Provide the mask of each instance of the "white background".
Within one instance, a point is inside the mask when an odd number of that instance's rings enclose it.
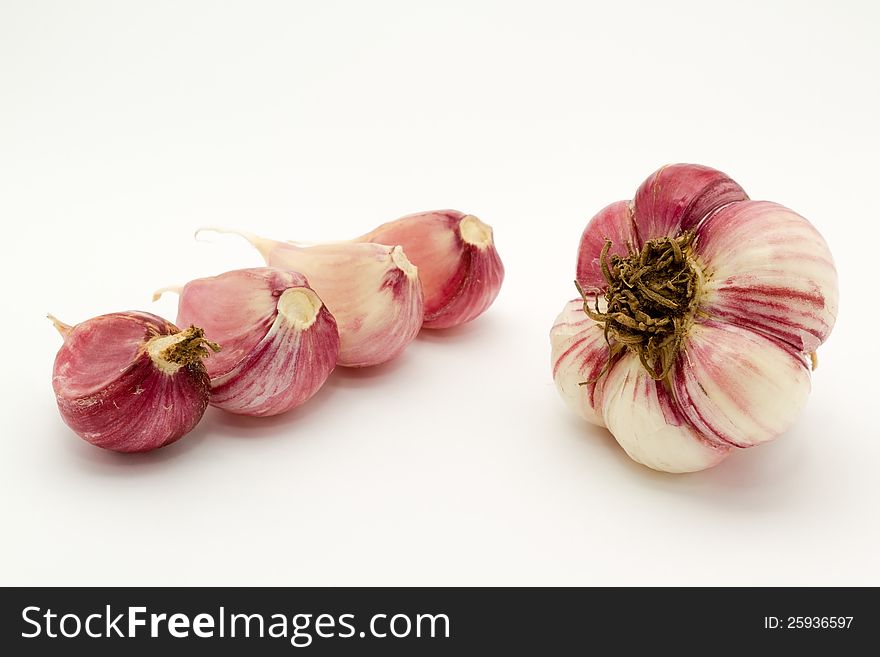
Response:
[[[0,7],[0,210],[3,290],[0,489],[0,584],[481,584],[880,584],[880,434],[878,428],[878,198],[880,15],[875,2],[287,2],[1,2]],[[567,298],[572,298],[575,248],[586,219],[610,201],[628,197],[655,167],[676,160],[709,164],[730,173],[754,198],[780,201],[810,218],[827,238],[840,268],[842,314],[821,354],[811,397],[801,420],[778,442],[735,455],[714,470],[687,476],[660,475],[631,462],[608,434],[580,423],[558,399],[550,377],[548,329]],[[210,408],[197,430],[172,447],[134,458],[100,451],[71,434],[56,413],[50,370],[60,339],[44,316],[49,310],[71,324],[101,313],[138,308],[175,318],[174,298],[150,304],[154,288],[261,262],[235,237],[196,243],[192,230],[206,224],[237,227],[281,239],[317,240],[350,238],[404,213],[446,207],[472,212],[493,226],[508,275],[496,306],[467,328],[423,335],[393,364],[365,371],[338,370],[315,400],[287,416],[266,420],[237,418]]]

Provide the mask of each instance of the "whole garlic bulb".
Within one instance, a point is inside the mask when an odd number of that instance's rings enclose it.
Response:
[[[71,327],[50,316],[65,341],[54,359],[53,386],[59,410],[65,423],[83,439],[99,447],[120,452],[141,452],[156,449],[174,442],[193,429],[203,415],[209,399],[209,377],[201,360],[209,353],[207,346],[215,350],[220,348],[205,339],[202,329],[194,327],[181,331],[174,325],[157,316],[142,312],[124,312],[99,316]]]
[[[449,328],[469,322],[485,312],[498,295],[504,276],[504,268],[495,246],[492,228],[473,216],[452,209],[412,214],[384,224],[361,237],[360,241],[402,246],[410,260],[417,266],[424,293],[424,328]]]
[[[569,406],[588,421],[607,427],[631,458],[649,467],[668,472],[694,472],[717,464],[735,448],[747,448],[772,440],[792,424],[805,403],[811,385],[808,362],[833,329],[838,303],[837,272],[825,241],[806,219],[775,203],[749,200],[743,189],[725,174],[705,166],[681,164],[660,168],[640,186],[632,202],[622,201],[602,209],[585,228],[578,251],[577,282],[583,298],[567,303],[551,330],[552,362],[555,385]]]
[[[206,337],[224,345],[223,351],[205,363],[211,382],[211,404],[233,413],[258,416],[277,415],[301,405],[318,391],[335,367],[339,349],[339,338],[336,321],[301,274],[270,268],[253,268],[227,272],[218,276],[193,280],[179,290],[178,323],[182,325],[196,324],[204,329]]]

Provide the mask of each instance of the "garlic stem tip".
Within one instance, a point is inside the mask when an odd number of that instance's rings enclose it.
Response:
[[[203,226],[194,231],[194,238],[198,241],[212,241],[199,239],[202,233],[231,234],[238,235],[250,241],[258,238],[253,234],[243,231],[215,226]]]
[[[55,316],[48,312],[47,318],[51,321],[58,332],[64,338],[69,334],[73,327],[59,320]]]
[[[152,296],[152,301],[155,302],[159,300],[163,295],[164,293],[168,292],[180,295],[183,289],[183,286],[166,286],[156,290]]]
[[[204,232],[211,232],[219,234],[229,234],[236,235],[244,239],[252,245],[265,259],[272,250],[273,241],[260,237],[256,234],[245,231],[212,226],[205,226],[200,228],[195,232],[194,236],[197,241],[211,241],[209,240],[202,240],[198,237]]]

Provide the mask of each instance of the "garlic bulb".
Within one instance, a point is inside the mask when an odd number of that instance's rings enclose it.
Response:
[[[337,322],[340,340],[338,365],[353,367],[373,366],[388,361],[401,354],[418,333],[423,317],[423,296],[417,268],[410,263],[400,246],[386,246],[378,244],[345,242],[305,246],[258,237],[247,233],[210,228],[216,232],[231,232],[247,239],[263,256],[268,266],[301,273],[308,279],[310,287],[318,294]]]
[[[492,228],[475,217],[453,210],[443,210],[409,215],[382,225],[361,237],[359,241],[402,246],[408,257],[418,268],[424,294],[424,328],[448,328],[468,322],[482,314],[497,297],[504,277],[504,268],[494,244]]]
[[[560,394],[575,411],[589,421],[607,427],[631,458],[652,468],[669,472],[697,471],[717,464],[735,448],[748,448],[771,440],[789,428],[803,407],[810,389],[808,362],[833,328],[838,304],[837,274],[826,242],[806,219],[775,203],[749,200],[742,188],[724,174],[708,167],[681,164],[663,167],[642,183],[633,202],[621,201],[604,208],[590,221],[580,240],[576,279],[582,298],[567,303],[551,330],[553,376]]]
[[[99,447],[120,452],[140,452],[152,450],[174,442],[190,431],[202,417],[209,400],[209,378],[201,359],[209,353],[207,347],[218,351],[218,346],[207,341],[201,328],[191,327],[183,331],[159,317],[145,312],[125,312],[99,316],[71,327],[50,316],[64,340],[54,362],[53,385],[59,410],[65,423],[83,439]]]
[[[258,416],[274,415],[293,409],[311,398],[324,383],[335,366],[339,350],[339,337],[335,320],[303,275],[271,268],[255,268],[228,272],[215,277],[199,279],[187,283],[180,291],[177,322],[182,325],[195,324],[203,328],[207,337],[224,345],[223,351],[205,363],[211,382],[211,404],[233,413]]]

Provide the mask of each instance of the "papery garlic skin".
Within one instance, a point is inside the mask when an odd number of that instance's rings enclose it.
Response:
[[[308,400],[319,390],[335,367],[339,351],[339,336],[335,319],[301,274],[272,268],[253,268],[227,272],[218,276],[190,281],[180,292],[177,322],[184,325],[195,324],[205,329],[206,338],[224,344],[223,351],[207,361],[206,366],[211,379],[211,404],[232,413],[256,416],[276,415],[291,410]]]
[[[363,367],[381,364],[399,356],[417,335],[422,323],[424,308],[423,294],[417,267],[411,264],[400,246],[348,242],[303,246],[259,237],[244,233],[236,233],[246,238],[263,256],[268,266],[301,273],[308,279],[311,288],[317,293],[337,322],[340,340],[338,366]]]
[[[734,448],[747,448],[772,440],[793,425],[811,389],[807,362],[832,329],[838,309],[838,277],[826,242],[803,217],[775,203],[749,200],[742,188],[724,173],[699,165],[678,164],[660,168],[639,187],[633,200],[614,203],[601,210],[584,229],[579,245],[576,280],[585,298],[568,304],[551,332],[555,382],[567,404],[593,423],[604,423],[632,459],[663,472],[691,472],[716,465]],[[593,370],[603,347],[607,373],[577,395],[571,383]],[[561,352],[577,335],[580,351]],[[670,270],[676,278],[661,279]]]
[[[627,353],[611,368],[603,385],[602,414],[611,433],[632,459],[650,468],[671,473],[683,473],[699,471],[716,465],[729,455],[730,446],[712,442],[698,433],[682,415],[673,399],[662,383],[651,378],[633,354]]]
[[[504,277],[504,268],[495,246],[492,228],[473,216],[452,209],[412,214],[382,225],[361,237],[358,241],[402,246],[411,262],[418,267],[424,294],[424,328],[437,329],[454,327],[473,320],[487,310],[499,293]]]
[[[550,333],[551,345],[551,362],[554,381],[561,397],[574,412],[592,424],[605,427],[601,412],[601,400],[604,377],[599,377],[608,361],[608,346],[604,339],[602,328],[583,312],[583,299],[569,301],[555,321]]]
[[[141,452],[153,450],[175,442],[194,428],[203,415],[209,399],[209,378],[201,359],[206,353],[200,328],[182,330],[154,314],[133,311],[99,316],[71,327],[54,320],[65,341],[56,356],[53,371],[53,386],[59,410],[64,421],[77,435],[96,446],[119,452]],[[174,355],[175,349],[184,353]]]
[[[778,204],[764,201],[729,204],[709,218],[699,229],[699,254],[707,273],[703,304],[710,315],[778,337],[800,352],[814,352],[829,336],[836,320],[839,298],[837,272],[827,244],[815,228],[800,215]]]
[[[769,441],[786,431],[795,421],[804,407],[811,387],[809,370],[803,357],[778,340],[735,324],[708,319],[693,325],[670,378],[678,408],[700,434],[710,440],[741,448],[750,447]]]

